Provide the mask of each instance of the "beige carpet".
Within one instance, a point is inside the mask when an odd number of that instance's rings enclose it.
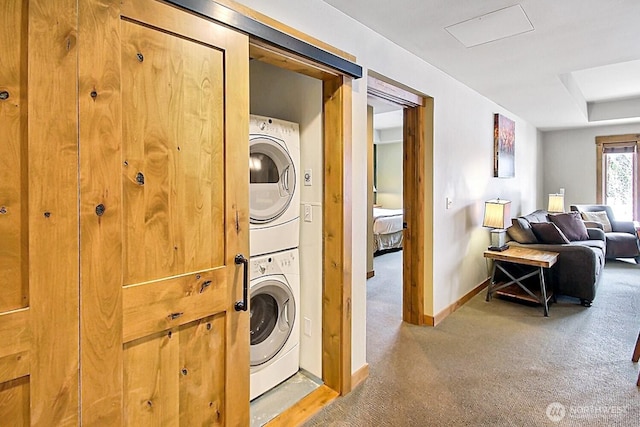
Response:
[[[368,281],[367,322],[367,359],[370,366],[370,377],[349,395],[339,398],[307,422],[307,426],[632,426],[640,426],[640,388],[636,386],[639,366],[630,361],[640,327],[640,266],[618,261],[607,262],[593,306],[585,309],[573,298],[560,298],[550,308],[550,318],[543,317],[541,307],[520,304],[498,298],[486,303],[484,291],[434,328],[408,325],[401,322],[401,251],[374,258],[376,276]]]

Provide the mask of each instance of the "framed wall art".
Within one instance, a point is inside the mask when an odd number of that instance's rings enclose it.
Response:
[[[497,112],[494,116],[494,177],[507,178],[511,178],[515,176],[515,122]]]

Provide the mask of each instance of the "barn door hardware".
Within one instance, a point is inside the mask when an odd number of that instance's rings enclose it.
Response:
[[[247,311],[248,307],[248,259],[241,254],[237,254],[234,261],[236,265],[243,264],[243,300],[235,302],[235,311]]]

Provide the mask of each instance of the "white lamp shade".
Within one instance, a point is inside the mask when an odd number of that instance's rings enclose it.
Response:
[[[562,194],[549,194],[548,211],[549,212],[564,212],[564,195]]]
[[[497,199],[485,201],[485,210],[484,214],[483,227],[487,227],[497,229],[502,229],[507,228],[510,224],[510,201]]]

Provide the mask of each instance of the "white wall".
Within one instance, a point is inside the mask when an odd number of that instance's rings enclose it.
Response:
[[[544,195],[558,192],[560,188],[565,188],[565,209],[568,210],[571,204],[589,204],[596,203],[596,151],[595,140],[596,136],[631,134],[640,133],[640,123],[623,125],[591,127],[586,128],[543,132],[544,168]]]
[[[300,238],[300,274],[301,278],[300,317],[301,322],[300,363],[301,367],[318,377],[322,376],[322,190],[323,183],[322,122],[322,83],[315,79],[252,60],[250,64],[250,113],[271,117],[298,123],[300,127],[301,161],[300,174],[306,169],[312,169],[312,186],[304,186],[301,178],[301,216],[305,203],[312,206],[312,222],[301,221]],[[310,334],[304,334],[304,318],[311,322]]]
[[[541,199],[542,189],[539,134],[534,127],[405,50],[319,0],[239,0],[244,4],[260,12],[356,56],[357,63],[386,77],[434,98],[434,193],[433,206],[435,247],[433,258],[433,303],[425,307],[427,314],[438,313],[474,288],[489,275],[481,252],[489,245],[489,232],[481,227],[484,201],[497,196],[512,200],[513,213],[533,210]],[[366,150],[366,79],[353,81],[353,195],[352,320],[352,371],[360,369],[366,362],[366,219]],[[512,179],[492,178],[493,113],[502,113],[516,122],[516,177]],[[449,210],[445,209],[445,197],[451,197],[454,203]]]
[[[384,208],[391,209],[401,209],[403,206],[403,177],[402,173],[403,167],[403,146],[402,142],[395,142],[391,143],[376,144],[377,170],[377,187],[376,202]]]

